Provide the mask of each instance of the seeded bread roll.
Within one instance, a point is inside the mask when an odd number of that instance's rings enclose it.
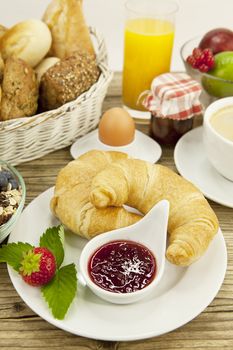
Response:
[[[38,85],[35,73],[33,69],[27,63],[20,59],[11,57],[6,60],[4,70],[4,74],[2,86],[1,112],[0,120],[7,120],[21,117],[25,117],[33,115],[37,111],[38,91]]]
[[[68,102],[76,99],[80,95],[91,87],[97,80],[100,74],[100,71],[95,61],[95,57],[89,54],[81,52],[77,52],[73,55],[60,61],[50,68],[42,77],[40,87],[40,106],[43,111],[55,109]]]

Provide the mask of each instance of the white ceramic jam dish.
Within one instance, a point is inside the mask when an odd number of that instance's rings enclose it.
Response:
[[[110,302],[118,304],[126,304],[135,302],[143,298],[152,292],[156,287],[161,279],[164,271],[167,234],[167,229],[169,210],[169,204],[167,200],[162,200],[150,210],[150,212],[146,215],[140,221],[133,225],[127,227],[102,234],[94,238],[86,244],[81,254],[79,263],[80,273],[86,284],[97,296]],[[147,248],[154,256],[156,264],[156,272],[151,282],[142,289],[131,292],[119,293],[106,290],[94,283],[90,275],[89,266],[90,260],[98,249],[108,243],[114,242],[117,241],[121,241],[134,242]]]
[[[206,151],[206,154],[209,160],[216,170],[223,176],[229,180],[233,182],[233,141],[230,140],[221,135],[211,124],[211,118],[223,109],[227,107],[233,106],[233,97],[228,97],[216,101],[209,106],[206,110],[204,116],[204,128],[203,139]]]

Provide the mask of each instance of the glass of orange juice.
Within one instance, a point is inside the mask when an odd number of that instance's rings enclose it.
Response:
[[[125,5],[127,17],[125,26],[124,47],[123,87],[123,105],[130,111],[132,116],[142,115],[141,111],[145,111],[142,105],[142,94],[150,88],[152,80],[157,76],[170,70],[170,66],[174,39],[174,35],[175,15],[178,9],[177,3],[169,0],[128,0]]]

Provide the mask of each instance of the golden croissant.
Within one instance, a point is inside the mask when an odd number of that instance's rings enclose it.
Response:
[[[117,207],[97,209],[91,204],[89,198],[92,180],[96,174],[112,163],[129,157],[124,153],[114,152],[90,151],[75,160],[67,164],[58,174],[55,187],[54,195],[50,203],[51,209],[55,216],[59,218],[62,223],[73,232],[88,239],[98,234],[118,228],[130,225],[142,218],[136,214],[130,213],[123,208],[115,208]]]
[[[110,206],[121,207],[124,203],[137,209],[142,213],[145,214],[158,202],[163,199],[167,199],[170,204],[169,222],[168,225],[169,243],[166,254],[168,260],[174,264],[186,266],[192,263],[196,260],[205,252],[214,236],[218,230],[218,222],[217,217],[200,191],[191,183],[164,166],[151,164],[142,160],[126,159],[112,164],[94,177],[90,196],[91,202],[98,208],[106,208]]]

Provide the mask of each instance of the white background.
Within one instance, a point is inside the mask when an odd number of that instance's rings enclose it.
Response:
[[[183,42],[199,34],[203,34],[210,29],[217,27],[227,27],[233,30],[233,0],[176,0],[180,6],[177,16],[176,27],[176,36],[172,64],[172,70],[181,70],[183,67],[180,57],[179,50]],[[124,4],[125,0],[83,0],[86,19],[89,25],[95,26],[104,34],[108,50],[110,67],[114,70],[122,70],[123,44],[124,8]],[[30,18],[40,18],[50,0],[0,0],[0,23],[9,27],[18,21]]]

